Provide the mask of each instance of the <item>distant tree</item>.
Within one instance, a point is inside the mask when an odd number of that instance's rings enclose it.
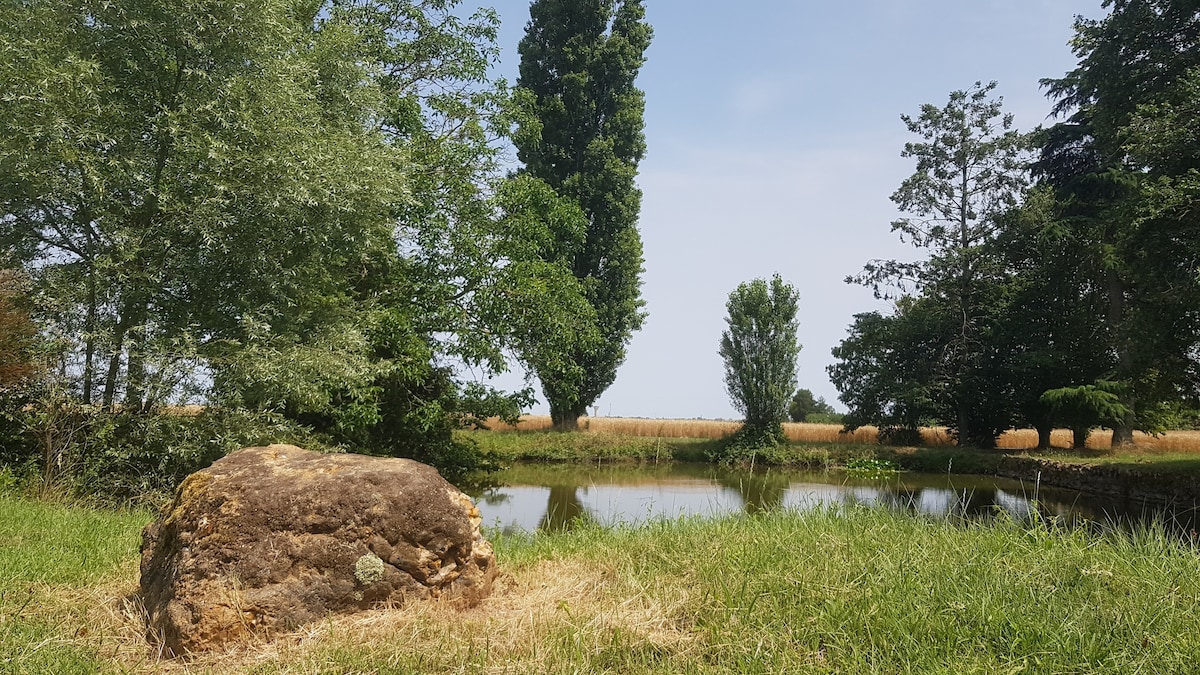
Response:
[[[907,216],[893,222],[891,228],[912,244],[929,252],[928,258],[918,262],[871,261],[861,274],[846,280],[872,287],[879,297],[890,297],[894,290],[923,293],[952,309],[955,319],[936,360],[938,376],[953,404],[953,414],[943,421],[955,431],[960,443],[991,445],[1004,420],[979,419],[990,408],[981,398],[981,375],[988,357],[983,346],[989,309],[987,296],[997,279],[996,261],[982,255],[999,230],[998,218],[1016,205],[1026,184],[1029,137],[1012,129],[1012,115],[1002,113],[1000,98],[989,98],[997,83],[977,83],[968,90],[953,91],[946,106],[922,105],[919,117],[901,116],[908,129],[923,140],[906,144],[901,156],[916,158],[916,170],[890,197]]]
[[[777,444],[783,440],[782,423],[787,414],[789,402],[796,388],[796,363],[800,348],[797,342],[798,293],[777,274],[769,281],[758,279],[741,284],[731,293],[727,302],[727,328],[722,335],[719,352],[724,361],[726,387],[735,408],[744,415],[745,422],[737,437],[742,447],[754,448]]]
[[[815,397],[809,389],[800,388],[793,396],[788,409],[788,416],[792,422],[805,422],[809,415],[831,415],[835,412],[832,406],[827,403],[823,397]]]
[[[641,298],[642,246],[637,224],[641,195],[635,184],[638,163],[646,153],[643,126],[644,94],[633,85],[652,35],[641,0],[534,0],[530,9],[531,17],[519,47],[521,58],[518,84],[532,99],[535,119],[525,124],[514,141],[525,172],[548,183],[561,195],[577,201],[587,217],[586,229],[581,242],[568,240],[548,252],[571,268],[593,309],[589,318],[595,330],[561,329],[565,335],[578,337],[555,354],[544,348],[524,357],[540,379],[555,427],[569,430],[614,380],[632,333],[641,327],[645,315]]]
[[[920,427],[939,418],[943,397],[937,379],[938,356],[944,350],[946,327],[952,319],[941,305],[928,299],[905,296],[898,300],[893,314],[885,315],[875,312],[857,314],[847,337],[831,351],[837,362],[827,368],[832,383],[839,389],[839,399],[849,407],[843,422],[847,432],[866,425],[878,426],[881,441],[900,444],[916,444],[920,442]]]

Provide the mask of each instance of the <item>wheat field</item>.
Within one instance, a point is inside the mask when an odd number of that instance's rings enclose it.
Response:
[[[729,435],[742,424],[737,421],[697,419],[662,419],[603,417],[585,417],[580,419],[580,430],[588,433],[648,437],[715,439]],[[783,427],[788,440],[794,442],[820,442],[877,443],[877,428],[863,427],[849,434],[842,433],[840,424],[785,423]],[[1135,449],[1154,452],[1200,452],[1200,431],[1170,431],[1156,437],[1135,432]],[[488,422],[488,428],[500,431],[537,431],[551,428],[551,419],[547,416],[523,416],[515,427],[491,418]],[[1037,446],[1037,432],[1032,429],[1006,431],[998,440],[997,447],[1005,449],[1031,449]],[[944,427],[928,427],[921,430],[924,446],[949,446],[955,444]],[[1097,450],[1110,448],[1111,430],[1096,430],[1089,436],[1088,447]],[[1054,447],[1066,448],[1071,446],[1073,436],[1069,430],[1059,429],[1052,433],[1051,442]]]

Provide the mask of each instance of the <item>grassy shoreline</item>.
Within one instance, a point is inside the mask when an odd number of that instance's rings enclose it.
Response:
[[[971,524],[919,518],[860,508],[799,514],[787,512],[712,520],[688,519],[606,529],[587,525],[564,533],[493,537],[501,570],[492,598],[468,611],[432,602],[335,618],[287,634],[187,661],[159,661],[140,638],[139,617],[126,598],[136,587],[138,534],[149,513],[100,511],[0,497],[0,660],[0,673],[126,672],[229,673],[660,672],[664,673],[837,672],[1190,672],[1200,654],[1200,549],[1155,530],[1099,535],[1002,520]]]

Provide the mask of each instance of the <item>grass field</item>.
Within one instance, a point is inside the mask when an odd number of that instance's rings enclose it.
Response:
[[[719,420],[675,420],[632,418],[595,417],[580,419],[580,429],[590,433],[638,437],[718,439],[729,435],[740,426],[740,422]],[[841,425],[827,424],[784,423],[784,432],[790,442],[868,444],[877,442],[877,428],[863,427],[850,434],[841,433]],[[1170,431],[1156,437],[1135,432],[1135,449],[1153,452],[1200,452],[1200,431]],[[998,447],[1004,449],[1031,449],[1037,446],[1037,434],[1034,429],[1008,431],[998,439]],[[494,419],[487,422],[490,429],[497,430],[536,431],[550,429],[552,420],[547,416],[526,416],[514,427]],[[944,428],[922,428],[923,444],[930,447],[949,446],[955,444]],[[1096,450],[1108,449],[1111,443],[1111,430],[1096,430],[1088,438],[1088,448]],[[1053,432],[1051,442],[1054,447],[1069,448],[1072,442],[1071,431],[1060,429]]]
[[[502,572],[492,597],[469,611],[431,603],[332,618],[293,632],[189,660],[161,661],[144,641],[136,600],[138,532],[150,514],[107,512],[0,497],[0,673],[841,673],[1194,672],[1200,650],[1200,554],[1195,545],[1151,531],[1130,535],[1069,532],[1003,521],[968,526],[864,510],[653,523],[639,528],[581,528],[563,533],[493,538]]]

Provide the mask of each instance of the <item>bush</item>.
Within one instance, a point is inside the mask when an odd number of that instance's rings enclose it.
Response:
[[[292,443],[316,450],[332,449],[311,432],[277,415],[237,409],[209,408],[194,416],[173,411],[154,413],[134,413],[108,412],[96,407],[61,400],[48,405],[44,401],[24,411],[24,444],[19,452],[7,453],[0,461],[7,471],[28,480],[39,480],[45,489],[61,490],[116,505],[154,503],[170,495],[184,478],[236,449],[273,443]]]

